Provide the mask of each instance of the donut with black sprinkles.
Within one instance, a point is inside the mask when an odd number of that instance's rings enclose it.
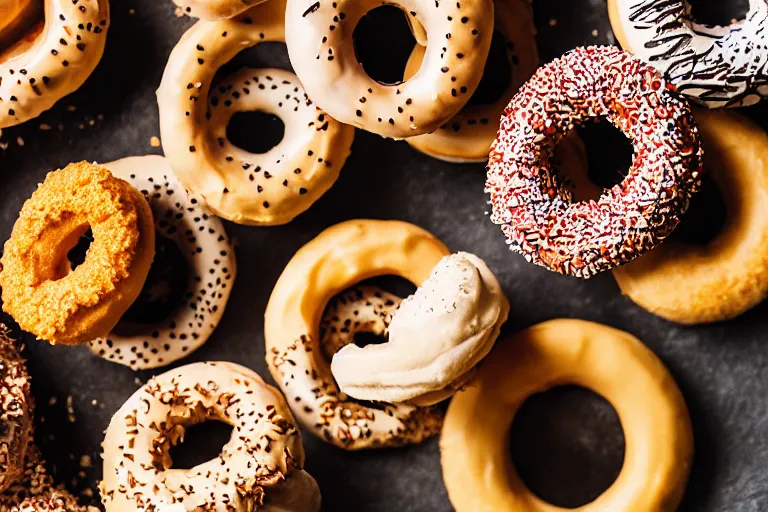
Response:
[[[206,210],[197,199],[189,195],[173,174],[164,157],[154,155],[124,159],[104,165],[116,176],[135,186],[146,198],[152,210],[158,240],[164,238],[177,245],[187,264],[187,280],[180,303],[170,314],[160,321],[145,323],[128,322],[124,317],[121,321],[123,328],[130,323],[131,329],[115,329],[107,337],[94,340],[89,345],[92,352],[106,359],[138,370],[162,367],[185,357],[203,345],[214,331],[224,312],[236,275],[236,262],[233,248],[220,220]],[[167,295],[171,279],[151,271],[139,297],[139,302],[153,303],[153,297]]]
[[[21,478],[23,474],[27,447],[32,438],[32,400],[30,392],[30,378],[25,366],[25,362],[20,355],[15,341],[11,339],[5,325],[0,324],[0,492],[4,491]]]
[[[232,17],[243,12],[252,6],[261,3],[266,0],[173,0],[176,5],[181,9],[183,13],[191,17],[195,17],[210,20],[215,20]]]
[[[687,104],[659,72],[628,53],[613,47],[591,47],[576,49],[540,69],[512,100],[502,116],[499,133],[490,151],[486,185],[494,209],[490,220],[500,225],[512,250],[522,253],[528,261],[560,273],[585,278],[626,263],[655,246],[671,233],[688,207],[691,196],[699,187],[702,164],[702,150],[697,127]],[[574,202],[566,181],[551,170],[551,154],[559,141],[579,123],[595,117],[605,117],[634,143],[634,159],[625,180],[604,192],[598,200]]]

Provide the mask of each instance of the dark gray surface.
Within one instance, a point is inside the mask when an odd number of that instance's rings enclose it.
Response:
[[[733,321],[699,328],[680,327],[651,316],[622,297],[609,273],[586,282],[549,273],[508,252],[499,229],[488,221],[482,165],[446,165],[418,153],[405,144],[358,131],[352,153],[337,184],[305,214],[289,225],[270,229],[226,225],[237,242],[239,273],[223,322],[207,344],[181,364],[203,360],[230,360],[252,367],[265,376],[262,314],[272,287],[294,252],[328,225],[355,217],[404,219],[429,229],[455,250],[469,250],[483,257],[498,275],[513,306],[507,332],[555,317],[585,318],[621,328],[643,339],[666,363],[682,389],[692,414],[696,447],[694,470],[682,509],[688,511],[755,511],[768,509],[768,402],[764,393],[768,364],[764,336],[766,304]],[[0,154],[2,193],[0,204],[0,237],[7,238],[21,205],[48,171],[80,159],[105,161],[159,150],[150,147],[149,138],[160,133],[154,92],[171,49],[191,20],[176,17],[170,0],[113,0],[113,23],[104,60],[86,86],[39,119],[2,133],[11,146]],[[556,390],[528,403],[513,427],[514,457],[529,485],[547,499],[565,505],[581,504],[608,486],[620,467],[624,444],[617,419],[609,404],[582,390]],[[98,467],[86,471],[84,484],[92,486],[100,475],[99,445],[111,415],[151,372],[138,372],[97,359],[85,348],[52,347],[26,337],[38,406],[39,439],[60,480],[68,483],[78,475],[80,454],[91,454]],[[451,511],[443,486],[436,439],[412,448],[348,454],[307,435],[305,439],[309,471],[318,479],[327,511]],[[547,60],[578,44],[612,43],[604,0],[535,0],[541,54]],[[273,44],[250,53],[244,60],[254,65],[288,66],[285,49]],[[76,422],[67,421],[66,396],[72,395]],[[605,145],[590,144],[593,156],[605,151]],[[54,126],[53,131],[39,131],[40,122]],[[764,106],[750,111],[754,118],[765,112]],[[58,397],[57,404],[49,405],[50,396]]]

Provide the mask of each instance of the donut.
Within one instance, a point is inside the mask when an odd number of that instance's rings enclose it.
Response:
[[[108,334],[138,295],[147,276],[154,254],[154,231],[152,213],[143,195],[128,183],[112,176],[106,168],[80,161],[48,174],[45,180],[24,204],[0,260],[0,286],[2,290],[3,310],[14,318],[24,330],[53,344],[80,344]],[[71,271],[67,253],[90,228],[94,239],[82,264]]]
[[[43,18],[43,3],[37,0],[8,0],[0,4],[0,56],[2,51],[17,43],[25,31],[36,25],[40,25]],[[35,34],[39,33],[39,28],[35,27],[30,34]],[[28,40],[28,37],[24,37],[23,40]]]
[[[405,409],[353,401],[340,391],[321,348],[320,323],[326,306],[333,297],[363,280],[380,275],[395,274],[418,285],[427,279],[432,269],[449,251],[442,243],[426,231],[411,224],[397,221],[351,220],[327,228],[295,254],[281,274],[271,294],[265,314],[265,335],[266,357],[270,372],[286,396],[295,415],[307,430],[329,443],[348,450],[418,443],[437,433],[440,427],[440,414],[434,409],[413,408],[408,416]]]
[[[701,105],[711,108],[743,106],[755,104],[768,94],[768,43],[765,32],[768,27],[768,4],[763,0],[750,0],[748,12],[744,20],[725,26],[707,26],[693,22],[690,5],[684,0],[659,2],[655,0],[608,0],[610,22],[616,37],[624,48],[633,52],[664,74],[666,80],[676,85],[679,91]]]
[[[224,313],[236,274],[234,250],[220,220],[206,211],[196,199],[189,197],[170,169],[164,158],[156,154],[122,159],[105,165],[115,177],[125,180],[139,190],[149,202],[155,221],[156,239],[175,243],[187,262],[188,274],[180,304],[168,315],[158,321],[132,322],[124,317],[108,337],[95,339],[88,344],[92,352],[108,360],[140,370],[162,367],[185,357],[203,345],[214,331]],[[165,269],[152,266],[138,301],[151,309],[153,302],[162,305],[162,298],[154,298],[155,288],[167,286],[173,278],[161,273]],[[162,244],[158,244],[158,258],[162,259]]]
[[[44,22],[36,24],[14,44],[4,49],[0,46],[0,129],[20,124],[36,117],[53,106],[58,100],[78,89],[90,75],[100,60],[104,50],[106,36],[110,21],[108,0],[94,0],[74,2],[70,0],[45,0]],[[17,10],[29,2],[25,0],[11,0],[7,12],[16,19],[27,20],[26,9]],[[7,25],[3,30],[11,28]]]
[[[641,307],[668,320],[684,324],[697,324],[721,321],[736,317],[764,300],[768,295],[768,205],[765,200],[768,189],[768,135],[759,127],[738,114],[726,111],[699,111],[695,113],[705,150],[705,163],[708,171],[722,193],[726,206],[726,223],[716,237],[705,245],[689,244],[670,240],[626,266],[614,270],[613,274],[622,292]]]
[[[389,138],[405,138],[432,132],[457,114],[468,101],[478,86],[489,50],[493,32],[493,0],[477,0],[469,2],[443,2],[431,0],[393,0],[387,4],[397,6],[405,12],[411,26],[416,28],[416,36],[423,41],[429,36],[423,64],[413,78],[402,83],[386,84],[375,81],[365,73],[355,54],[353,32],[360,19],[369,11],[382,4],[377,0],[287,0],[285,37],[292,66],[310,96],[323,110],[339,121]]]
[[[538,66],[538,52],[535,39],[532,8],[525,0],[497,0],[494,4],[494,30],[490,53],[492,56],[498,47],[510,66],[510,81],[497,99],[489,103],[476,103],[474,98],[454,117],[440,126],[432,133],[406,138],[407,142],[416,149],[426,154],[451,163],[476,162],[485,162],[488,156],[489,149],[497,134],[500,116],[509,100],[524,82],[534,73]],[[409,79],[417,73],[423,61],[426,47],[416,44],[406,65],[405,78]],[[493,76],[495,63],[489,56],[484,75]],[[483,89],[483,80],[476,93]]]
[[[449,405],[440,439],[441,462],[444,480],[450,501],[457,512],[504,510],[523,510],[531,512],[563,512],[567,510],[544,502],[530,491],[521,480],[509,458],[508,433],[517,412],[529,396],[553,387],[568,384],[581,386],[601,395],[613,405],[620,419],[626,443],[623,468],[615,482],[599,497],[578,509],[583,512],[606,511],[675,511],[682,497],[692,463],[693,439],[689,415],[683,398],[675,382],[662,363],[643,343],[629,334],[603,325],[580,320],[560,319],[539,324],[498,343],[494,353],[481,367],[475,384],[455,396]]]
[[[614,47],[591,47],[575,49],[538,70],[511,101],[502,118],[499,133],[491,148],[485,191],[490,194],[493,212],[490,220],[500,225],[512,250],[522,253],[528,261],[560,273],[585,278],[626,263],[658,244],[676,227],[700,181],[702,151],[695,122],[687,104],[673,92],[660,74],[631,55]],[[593,117],[604,117],[624,133],[633,143],[635,156],[626,178],[596,200],[575,202],[564,180],[551,170],[550,161],[553,149],[562,137],[578,123]]]
[[[30,378],[25,366],[25,362],[19,353],[14,340],[10,339],[6,325],[0,324],[0,493],[4,492],[13,484],[20,479],[24,471],[24,463],[28,444],[32,438],[32,400],[30,392]]]
[[[442,258],[433,269],[428,279],[417,289],[416,293],[405,299],[394,314],[389,327],[389,340],[385,343],[360,347],[354,344],[345,345],[332,359],[331,370],[342,392],[357,399],[393,403],[413,403],[419,405],[432,405],[451,396],[474,377],[478,363],[490,352],[509,313],[509,304],[495,276],[485,263],[475,255],[460,252]]]
[[[261,3],[266,0],[173,0],[175,4],[183,10],[183,12],[189,16],[210,20],[216,20],[233,17],[241,13],[255,5]]]
[[[307,96],[296,76],[289,72],[275,69],[244,69],[214,86],[213,80],[218,69],[243,49],[268,41],[284,41],[284,0],[276,0],[259,5],[230,20],[211,22],[201,21],[188,30],[171,53],[158,93],[161,131],[164,152],[177,177],[192,194],[202,199],[210,210],[222,217],[240,224],[274,225],[287,223],[308,208],[333,185],[349,153],[355,130],[339,123],[317,108]],[[233,145],[226,137],[227,126],[234,113],[254,110],[269,112],[281,118],[285,124],[285,135],[279,144],[264,154],[252,154]]]
[[[131,396],[113,417],[107,429],[104,442],[104,479],[100,485],[102,501],[107,512],[170,511],[208,510],[241,512],[258,510],[287,510],[298,512],[314,512],[320,510],[320,492],[313,478],[303,469],[304,453],[300,433],[282,396],[256,373],[239,365],[223,362],[205,362],[183,366],[155,377]],[[175,469],[168,450],[183,440],[186,427],[211,420],[221,421],[234,427],[232,435],[219,456],[188,470]]]

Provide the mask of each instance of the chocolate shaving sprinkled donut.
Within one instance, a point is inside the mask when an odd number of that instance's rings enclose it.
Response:
[[[21,477],[24,470],[24,462],[28,444],[32,438],[32,399],[30,393],[30,379],[23,360],[18,351],[15,341],[10,338],[6,326],[0,323],[0,492],[4,491]]]
[[[576,49],[540,69],[512,100],[503,115],[498,136],[491,149],[486,185],[493,207],[492,222],[501,225],[511,249],[522,253],[528,261],[560,273],[585,278],[628,262],[658,244],[676,227],[700,181],[702,151],[697,128],[689,108],[660,73],[631,55],[614,47],[591,47]],[[573,202],[566,180],[552,172],[550,163],[553,150],[562,137],[583,120],[603,116],[632,140],[635,155],[627,176],[621,183],[605,191],[598,200]]]
[[[128,366],[135,370],[155,368],[167,365],[192,353],[206,342],[218,324],[224,312],[236,276],[236,264],[234,250],[220,220],[207,211],[195,198],[189,196],[173,174],[164,158],[155,155],[124,159],[104,165],[116,176],[135,186],[146,198],[152,210],[158,241],[162,237],[178,247],[187,263],[187,280],[179,302],[170,314],[157,321],[145,322],[140,317],[138,322],[132,322],[124,317],[118,327],[107,336],[91,342],[90,347],[94,353],[111,361]],[[138,301],[149,305],[171,294],[165,289],[175,284],[173,278],[151,270]],[[154,265],[160,265],[156,257]]]

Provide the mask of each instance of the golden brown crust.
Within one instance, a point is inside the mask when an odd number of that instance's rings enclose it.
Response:
[[[138,191],[126,182],[113,177],[105,168],[82,162],[48,174],[45,181],[24,204],[5,248],[0,275],[4,310],[13,316],[23,329],[52,343],[77,344],[108,334],[138,294],[145,279],[154,254],[154,230],[151,211],[146,201]],[[70,272],[67,253],[90,227],[95,238],[82,265]]]

